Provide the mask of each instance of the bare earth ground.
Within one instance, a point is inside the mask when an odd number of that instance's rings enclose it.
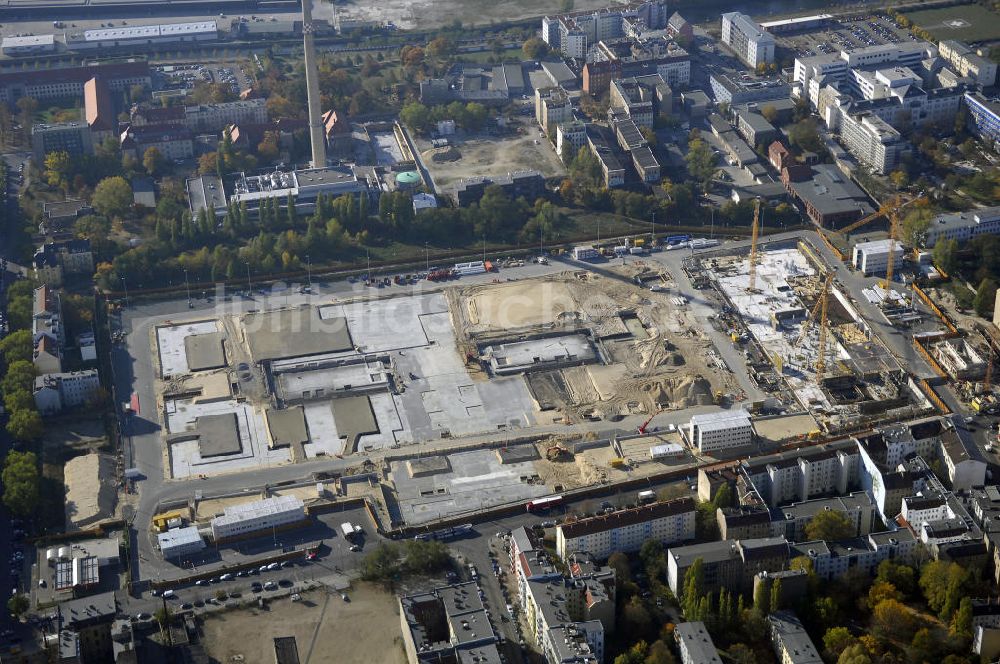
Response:
[[[418,140],[417,146],[438,190],[450,188],[461,179],[476,176],[496,176],[519,170],[537,170],[546,178],[565,174],[565,169],[550,142],[540,134],[533,122],[523,118],[519,118],[511,123],[513,127],[523,129],[521,133],[502,136],[469,136],[459,135],[450,138],[461,157],[454,161],[435,161],[430,157],[434,150],[428,141]]]
[[[451,1],[429,0],[384,0],[378,3],[363,3],[355,1],[338,2],[337,6],[342,16],[377,21],[391,21],[402,29],[423,28],[434,28],[460,21],[466,25],[481,25],[496,21],[507,21],[562,12],[562,0],[508,0],[504,2],[494,2],[490,0],[471,0]],[[573,5],[574,10],[597,9],[616,3],[605,0],[576,0]],[[331,4],[315,2],[332,14]],[[314,12],[314,16],[326,18],[326,12]]]
[[[243,655],[245,664],[269,664],[274,662],[273,638],[279,636],[295,636],[300,660],[304,664],[405,664],[406,659],[402,644],[398,612],[394,598],[386,592],[368,585],[358,585],[348,592],[351,602],[344,602],[339,595],[316,591],[304,594],[302,602],[292,602],[286,598],[276,600],[269,610],[240,610],[221,613],[205,620],[202,641],[214,661],[230,663],[235,655]]]

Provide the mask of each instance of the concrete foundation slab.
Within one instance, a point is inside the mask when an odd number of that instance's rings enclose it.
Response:
[[[218,321],[213,320],[196,321],[174,325],[164,325],[156,328],[157,342],[161,377],[165,378],[190,373],[186,349],[185,339],[190,336],[215,333],[219,331]]]
[[[225,352],[223,342],[225,335],[220,332],[210,332],[212,333],[191,335],[184,338],[185,354],[189,371],[200,371],[220,368],[226,365]]]
[[[363,396],[345,397],[334,399],[330,405],[340,437],[346,439],[345,449],[349,451],[356,451],[360,437],[366,434],[378,433],[379,429],[369,397],[365,395]]]
[[[303,408],[299,405],[280,410],[268,409],[264,415],[267,422],[271,448],[305,444],[309,441]]]
[[[430,456],[416,459],[412,459],[406,462],[406,466],[408,473],[411,478],[428,476],[438,473],[447,472],[452,468],[446,456]]]
[[[208,458],[239,453],[241,449],[239,430],[235,413],[222,414],[201,416],[196,419],[195,427],[199,440],[199,449],[203,458]]]
[[[345,319],[339,317],[321,318],[317,308],[309,306],[248,314],[242,318],[245,338],[254,361],[302,356],[351,350],[353,346]]]

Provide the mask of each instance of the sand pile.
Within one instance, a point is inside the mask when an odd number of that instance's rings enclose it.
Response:
[[[699,405],[709,405],[713,403],[713,397],[710,383],[704,377],[687,375],[682,377],[666,379],[645,384],[641,389],[647,397],[657,404],[670,405],[680,407],[689,407]]]
[[[460,160],[462,156],[459,150],[452,146],[442,148],[438,148],[426,151],[423,155],[425,158],[429,158],[433,161],[438,163],[445,162],[452,162]]]

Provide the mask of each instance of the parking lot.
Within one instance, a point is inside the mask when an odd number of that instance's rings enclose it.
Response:
[[[826,28],[816,30],[811,32],[777,37],[780,45],[793,51],[796,57],[810,57],[818,55],[836,53],[843,49],[857,49],[886,44],[901,43],[917,39],[890,18],[872,15],[854,19],[838,19]]]
[[[199,83],[215,83],[225,85],[236,95],[251,85],[245,73],[239,66],[234,64],[218,65],[184,64],[160,65],[153,68],[156,74],[155,89],[164,90],[191,90]]]

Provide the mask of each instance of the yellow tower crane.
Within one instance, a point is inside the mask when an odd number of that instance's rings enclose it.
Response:
[[[889,212],[889,240],[886,272],[885,287],[887,291],[892,291],[892,283],[894,267],[895,255],[894,256],[899,223],[899,206],[892,208]],[[891,297],[886,299],[886,303],[891,305]]]
[[[757,243],[758,243],[760,215],[760,199],[756,197],[755,202],[754,214],[751,237],[751,242],[749,262],[749,279],[748,290],[753,293],[756,288]]]
[[[824,374],[826,362],[825,356],[827,335],[828,331],[828,312],[829,286],[833,278],[829,277],[824,283],[824,288],[821,298],[821,304],[819,336],[815,369],[817,380],[821,380]]]
[[[833,273],[828,273],[825,278],[820,295],[817,299],[808,317],[802,324],[799,335],[796,342],[796,347],[800,347],[806,336],[819,315],[826,295],[829,291],[830,286],[833,278]]]

